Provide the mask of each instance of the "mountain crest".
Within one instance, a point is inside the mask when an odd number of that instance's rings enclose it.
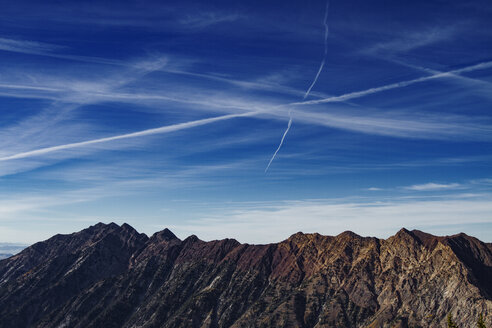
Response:
[[[317,328],[340,327],[442,327],[451,312],[460,326],[467,327],[482,313],[486,319],[492,314],[492,251],[489,246],[472,237],[463,234],[439,237],[415,230],[402,229],[387,240],[361,236],[349,231],[333,236],[299,232],[279,243],[260,245],[241,244],[233,239],[203,241],[193,235],[181,241],[167,228],[149,237],[139,233],[128,224],[99,223],[77,233],[56,236],[27,248],[16,256],[0,261],[0,327],[141,327],[217,327],[289,327]]]

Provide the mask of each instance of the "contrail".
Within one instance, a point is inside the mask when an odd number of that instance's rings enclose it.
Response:
[[[325,13],[323,23],[325,31],[324,38],[324,54],[318,70],[316,75],[311,84],[303,96],[304,101],[309,95],[312,89],[316,83],[324,67],[328,51],[327,41],[329,33],[329,29],[327,21],[328,20],[329,4],[329,0],[326,3]],[[271,164],[275,158],[282,146],[285,138],[290,129],[292,122],[292,111],[290,108],[289,113],[289,118],[288,125],[282,137],[279,145],[275,152],[271,158],[265,170],[265,174],[267,172]]]
[[[118,140],[145,136],[157,134],[162,134],[187,129],[212,123],[214,122],[226,120],[234,118],[250,116],[257,114],[258,112],[253,111],[240,114],[231,114],[193,121],[155,128],[140,131],[131,133],[96,139],[80,142],[72,143],[50,147],[43,148],[26,152],[19,153],[12,155],[0,158],[0,161],[5,161],[30,157],[38,156],[57,151],[62,150],[86,146],[94,144]]]
[[[323,23],[325,29],[324,40],[324,55],[317,73],[312,83],[306,92],[303,98],[304,99],[306,99],[310,93],[312,88],[313,88],[317,81],[324,66],[328,50],[327,42],[329,33],[329,28],[327,23],[329,8],[329,1],[327,1],[325,10],[325,14],[324,18]]]
[[[368,95],[388,90],[404,87],[418,83],[443,77],[450,76],[454,76],[455,74],[459,74],[487,68],[492,67],[492,61],[489,61],[466,67],[459,69],[439,73],[432,75],[410,80],[398,82],[382,86],[368,89],[362,91],[358,91],[345,94],[339,96],[335,96],[316,100],[297,102],[291,103],[288,105],[309,105],[325,103],[336,102],[340,102],[351,99],[358,98]]]
[[[265,170],[265,174],[267,172],[272,162],[283,144],[285,138],[287,134],[290,129],[292,122],[292,117],[290,117],[287,128],[284,133],[282,137],[279,145],[269,162]]]
[[[5,161],[37,156],[61,150],[81,147],[89,145],[117,140],[171,132],[195,127],[219,121],[226,120],[238,117],[244,117],[258,115],[259,111],[251,111],[240,114],[231,114],[210,118],[198,120],[150,129],[121,135],[56,146],[43,148],[26,152],[19,153],[3,157],[0,157],[0,161]],[[492,67],[492,61],[489,61],[458,69],[445,72],[440,72],[436,74],[416,79],[399,82],[383,86],[322,99],[318,100],[306,101],[287,104],[287,106],[298,105],[306,105],[322,103],[339,102],[360,97],[388,90],[404,87],[421,82],[448,76],[452,77],[459,74]],[[269,168],[273,160],[283,144],[286,135],[290,129],[292,122],[292,118],[289,118],[288,126],[282,137],[280,144],[269,163],[265,171],[266,172]],[[57,91],[56,89],[50,90],[47,91]]]
[[[455,79],[457,79],[470,84],[478,85],[490,88],[492,87],[492,83],[487,81],[464,76],[455,74],[450,74],[449,77]],[[442,71],[437,70],[407,63],[397,59],[391,58],[388,59],[388,60],[403,66],[433,74],[433,75],[443,73]]]

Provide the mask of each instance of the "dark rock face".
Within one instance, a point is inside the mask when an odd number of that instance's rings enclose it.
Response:
[[[479,314],[489,317],[492,313],[492,246],[463,234],[446,237],[436,237],[423,232],[402,230],[386,240],[362,237],[348,231],[335,237],[298,233],[278,244],[248,245],[229,239],[205,242],[193,235],[182,241],[166,229],[148,238],[128,225],[100,224],[70,235],[57,235],[46,241],[35,244],[16,255],[0,261],[0,327],[204,327],[443,327],[447,313],[451,313],[462,327],[472,326]]]

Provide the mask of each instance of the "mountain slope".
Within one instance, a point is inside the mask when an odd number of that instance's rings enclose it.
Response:
[[[241,244],[233,239],[205,242],[192,235],[182,241],[166,229],[148,238],[127,225],[98,224],[80,232],[69,235],[58,235],[44,242],[38,243],[11,258],[0,261],[0,327],[341,327],[443,327],[446,314],[451,312],[462,327],[471,326],[481,312],[486,316],[492,314],[492,246],[463,234],[446,237],[438,237],[419,231],[400,230],[396,235],[385,240],[363,237],[347,231],[335,237],[298,233],[278,244],[258,245]]]

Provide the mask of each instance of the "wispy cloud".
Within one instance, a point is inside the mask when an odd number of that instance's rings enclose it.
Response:
[[[172,79],[174,75],[223,83],[226,85],[241,89],[271,92],[288,95],[300,96],[305,95],[305,91],[299,90],[281,83],[278,79],[272,79],[270,75],[250,80],[243,80],[234,77],[194,71],[191,66],[195,61],[187,58],[158,54],[149,57],[123,61],[96,57],[89,57],[74,55],[68,55],[57,53],[50,51],[35,51],[36,55],[66,59],[73,61],[85,62],[99,64],[106,64],[112,66],[119,66],[123,67],[127,70],[132,70],[146,72],[160,72],[169,74],[168,79]],[[28,94],[24,91],[44,91],[54,93],[66,93],[72,91],[83,91],[79,88],[76,88],[78,83],[83,85],[83,81],[66,78],[59,83],[51,76],[45,76],[29,73],[30,78],[36,78],[36,81],[22,81],[17,78],[10,81],[6,78],[6,73],[0,82],[0,88],[7,89],[5,92],[1,92],[2,96],[48,99],[54,98],[52,94],[42,94],[40,93]],[[90,85],[95,85],[99,84],[93,77],[90,81],[86,81],[85,84]],[[106,89],[97,87],[93,90],[100,93]],[[316,97],[326,97],[326,95],[318,93],[312,93]],[[10,48],[9,51],[18,52],[18,49]],[[284,74],[282,82],[286,83]],[[20,93],[11,92],[18,89]],[[11,40],[22,43],[22,40]],[[290,79],[297,75],[291,75]]]
[[[44,96],[54,102],[37,111],[32,115],[25,116],[11,125],[6,125],[0,129],[0,157],[8,157],[7,154],[29,152],[33,149],[42,149],[49,148],[60,140],[77,140],[87,134],[92,135],[95,129],[90,125],[73,119],[75,111],[83,106],[108,101],[99,94],[108,94],[120,88],[141,78],[154,70],[160,69],[167,62],[159,57],[153,61],[145,60],[143,64],[134,63],[131,68],[110,74],[106,74],[102,77],[97,74],[93,81],[82,80],[72,77],[54,75],[53,77],[41,78],[34,77],[32,85],[20,85],[13,83],[4,83],[0,88],[6,88],[11,95],[21,88],[23,92],[18,96],[24,98],[30,95],[43,99]]]
[[[381,113],[376,108],[370,111],[350,110],[332,105],[329,112],[316,112],[307,110],[295,109],[297,121],[304,124],[328,127],[360,133],[415,139],[455,140],[457,134],[464,140],[490,140],[492,136],[492,127],[488,125],[479,117],[475,119],[459,115],[419,113],[394,110],[390,112]],[[101,85],[97,83],[93,85],[76,84],[71,87],[67,82],[68,90],[57,99],[68,101],[75,101],[83,104],[110,101],[133,103],[141,105],[148,101],[150,106],[158,110],[170,102],[185,104],[189,110],[199,110],[224,112],[227,118],[253,111],[250,115],[266,120],[286,120],[284,107],[253,97],[242,97],[234,94],[222,95],[206,94],[202,92],[192,92],[194,97],[189,97],[190,91],[175,94],[169,89],[165,95],[152,93],[127,93],[112,90],[113,84],[117,86],[132,80],[127,78]],[[24,158],[92,145],[106,143],[108,148],[120,147],[108,145],[112,141],[149,135],[141,131],[123,134],[123,138],[104,137],[78,142],[73,142],[63,145],[55,145],[60,138],[55,135],[50,141],[32,137],[36,131],[52,132],[64,128],[62,124],[52,129],[61,112],[57,109],[52,113],[47,113],[8,130],[0,130],[0,135],[5,136],[1,157],[9,159]],[[85,134],[73,135],[70,140],[82,140]],[[20,140],[17,148],[4,142]],[[62,85],[61,81],[48,88],[49,92]],[[68,124],[65,129],[70,132],[77,131]],[[51,128],[47,129],[46,122],[50,123]]]
[[[10,52],[28,54],[48,57],[61,59],[82,62],[92,63],[96,64],[117,65],[119,66],[124,65],[124,62],[117,60],[98,57],[64,54],[60,52],[68,47],[54,44],[28,40],[16,39],[0,38],[0,51],[6,51]]]
[[[395,37],[391,40],[377,43],[361,51],[365,54],[380,55],[384,55],[398,53],[404,53],[412,50],[430,45],[433,45],[440,42],[452,40],[459,31],[457,26],[451,26],[443,27],[439,26],[416,32],[406,32]]]
[[[27,85],[3,83],[0,88],[10,89],[12,94],[23,88],[22,98],[31,91],[33,96],[41,94],[53,100],[81,105],[112,101],[144,105],[146,101],[158,112],[163,104],[173,102],[186,105],[188,110],[203,110],[216,113],[218,111],[232,116],[254,111],[254,115],[265,120],[286,120],[286,109],[293,110],[298,121],[304,124],[321,126],[360,133],[415,139],[452,140],[459,134],[464,140],[491,140],[492,127],[479,117],[475,118],[448,114],[434,114],[415,112],[410,114],[404,110],[382,111],[375,108],[370,111],[363,111],[331,106],[329,112],[323,112],[307,109],[307,104],[322,104],[328,102],[342,102],[367,95],[413,84],[422,81],[492,67],[492,62],[487,62],[448,72],[441,72],[425,77],[360,91],[313,101],[292,103],[287,106],[282,103],[280,98],[274,98],[275,103],[253,95],[245,96],[239,92],[215,93],[206,87],[195,88],[188,86],[184,90],[180,84],[167,89],[164,94],[159,89],[147,91],[143,86],[135,92],[134,86],[125,90],[124,86],[137,80],[149,72],[162,71],[169,64],[166,57],[138,62],[128,63],[126,73],[121,76],[111,76],[93,81],[61,78],[57,81],[41,81]],[[52,126],[61,119],[63,111],[56,110],[48,115],[42,115],[30,125],[22,124],[8,131],[0,131],[5,140],[19,140],[20,147],[2,147],[1,160],[26,158],[118,140],[149,135],[140,131],[101,138],[91,139],[85,135],[73,136],[71,140],[87,140],[78,142],[71,142],[61,145],[56,145],[57,137],[42,143],[26,141],[33,140],[31,131],[48,131],[46,121]],[[261,88],[261,82],[253,87]],[[70,124],[64,127],[71,130]],[[48,119],[55,116],[56,120]],[[241,86],[241,81],[236,82]]]
[[[396,111],[382,115],[377,112],[374,114],[357,111],[350,111],[333,107],[331,112],[322,112],[296,111],[296,116],[297,120],[307,124],[312,124],[334,128],[366,134],[388,136],[401,138],[418,139],[455,140],[457,135],[463,136],[464,140],[491,140],[492,126],[480,123],[480,118],[474,119],[460,115],[446,114],[434,115],[423,113],[408,113]]]
[[[462,185],[458,183],[454,183],[444,184],[430,182],[430,183],[415,185],[404,187],[404,189],[415,191],[439,191],[444,190],[457,189],[462,187]]]
[[[58,45],[47,43],[35,41],[14,39],[0,38],[0,50],[14,52],[30,54],[48,54],[54,51],[59,50],[65,48]]]
[[[367,55],[377,59],[380,59],[434,75],[445,73],[437,69],[433,69],[425,67],[421,64],[412,64],[408,62],[408,52],[427,46],[432,46],[444,42],[450,42],[456,39],[466,28],[467,23],[461,23],[445,26],[434,26],[424,30],[411,32],[407,31],[402,33],[398,32],[396,36],[392,35],[390,40],[377,43],[365,48],[360,51],[363,55]],[[471,87],[470,89],[475,92],[481,92],[476,87],[480,89],[485,88],[485,92],[482,92],[483,95],[490,95],[492,84],[485,80],[473,78],[453,73],[449,73],[440,77],[462,82],[463,84]],[[407,58],[406,61],[400,58]]]
[[[305,94],[305,92],[286,85],[281,83],[275,79],[272,79],[271,76],[261,77],[257,79],[249,81],[250,80],[243,80],[231,77],[218,76],[214,74],[198,73],[191,70],[187,70],[171,68],[164,68],[162,71],[167,73],[198,78],[199,78],[211,81],[221,82],[232,86],[246,89],[266,91],[279,93],[288,95],[301,96]],[[324,96],[318,93],[312,94],[319,98]]]
[[[189,28],[204,28],[213,25],[228,22],[232,22],[236,21],[242,17],[238,14],[228,14],[213,12],[203,12],[201,13],[192,15],[188,15],[185,17],[179,20],[179,23]]]

